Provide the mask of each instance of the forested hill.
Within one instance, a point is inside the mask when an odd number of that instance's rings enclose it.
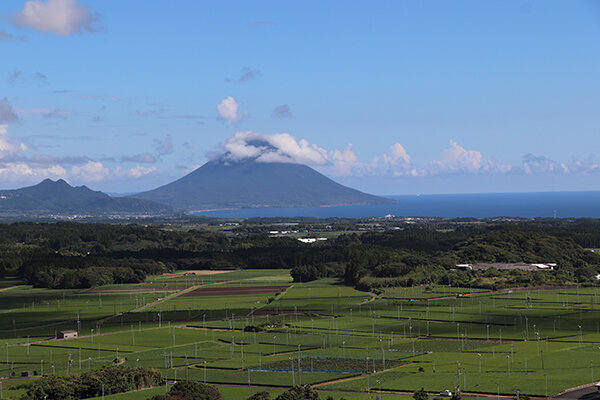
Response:
[[[291,268],[294,279],[304,281],[330,276],[340,277],[348,284],[369,288],[388,285],[410,285],[430,282],[495,287],[510,284],[522,285],[548,283],[592,283],[600,270],[600,255],[585,249],[577,242],[583,237],[589,247],[600,247],[600,222],[578,221],[567,223],[498,224],[492,223],[457,224],[450,230],[451,223],[424,224],[400,230],[333,235],[325,242],[305,244],[291,237],[268,237],[269,226],[240,226],[223,233],[212,228],[173,230],[135,225],[80,224],[74,223],[43,224],[23,223],[0,226],[0,249],[3,255],[0,265],[0,274],[16,274],[35,286],[59,288],[97,286],[102,284],[143,281],[147,275],[182,269],[285,268]],[[453,270],[456,264],[466,262],[553,262],[558,264],[556,273],[486,272],[463,272]],[[301,224],[297,229],[309,229]]]
[[[115,198],[99,191],[94,191],[85,186],[74,187],[61,179],[54,181],[47,179],[36,185],[13,190],[0,190],[0,214],[4,215],[47,216],[51,214],[88,214],[93,215],[110,214],[119,214],[130,215],[135,214],[170,215],[175,213],[172,207],[144,200],[124,198]]]

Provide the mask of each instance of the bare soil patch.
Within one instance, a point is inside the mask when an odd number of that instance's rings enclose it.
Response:
[[[223,273],[232,272],[232,270],[185,270],[187,271],[183,271],[172,273],[162,275],[165,276],[175,276],[196,275],[203,276],[221,274]]]
[[[288,287],[289,286],[250,286],[248,287],[215,287],[199,288],[181,295],[181,297],[215,296],[234,295],[264,294],[273,294]]]

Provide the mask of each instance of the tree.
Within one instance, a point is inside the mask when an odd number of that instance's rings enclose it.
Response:
[[[320,400],[318,392],[314,389],[308,385],[301,386],[297,385],[287,391],[279,395],[275,400]]]
[[[428,400],[429,398],[428,394],[424,391],[423,386],[421,389],[414,392],[413,396],[414,400]]]
[[[249,397],[247,400],[271,400],[271,397],[269,393],[265,391],[260,391],[262,392],[258,392]]]
[[[223,400],[222,394],[213,386],[194,381],[178,381],[171,389],[169,392],[169,396],[182,400]]]

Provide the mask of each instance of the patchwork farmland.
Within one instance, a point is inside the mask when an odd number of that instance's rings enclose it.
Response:
[[[572,387],[591,384],[600,376],[600,308],[596,287],[529,288],[494,292],[445,286],[388,288],[379,293],[362,292],[339,284],[335,279],[324,279],[306,283],[292,283],[288,270],[249,270],[206,275],[178,273],[152,277],[142,284],[112,285],[86,290],[61,290],[35,289],[13,281],[0,282],[0,371],[3,398],[17,398],[24,393],[23,384],[42,375],[70,375],[114,364],[156,368],[171,382],[186,379],[215,384],[228,399],[244,399],[263,389],[275,394],[297,384],[310,384],[327,396],[361,399],[407,395],[422,387],[433,395],[448,389],[472,397],[513,397],[517,392],[537,397],[550,397]],[[154,388],[106,397],[144,399],[163,392],[165,388]],[[55,340],[58,331],[78,330],[78,338]]]

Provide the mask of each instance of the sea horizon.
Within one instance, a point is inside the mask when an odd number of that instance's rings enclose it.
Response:
[[[433,194],[391,195],[381,196],[397,200],[396,204],[362,205],[280,208],[249,208],[202,211],[193,212],[194,215],[228,218],[279,217],[352,218],[383,217],[390,215],[405,217],[478,218],[511,217],[530,218],[600,218],[600,191],[546,191],[540,192],[463,193],[455,194]]]

